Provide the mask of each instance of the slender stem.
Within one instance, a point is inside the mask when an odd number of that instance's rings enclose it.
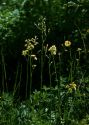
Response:
[[[29,70],[28,66],[29,68],[29,55],[27,58],[27,72],[26,85],[26,98],[27,98],[28,86],[28,82],[29,74],[28,70],[29,72],[28,68]]]
[[[3,64],[4,76],[5,81],[6,91],[8,92],[7,80],[6,71],[5,63],[4,56],[3,57]]]
[[[41,89],[42,89],[42,84],[43,84],[43,65],[44,65],[44,62],[43,62],[43,44],[44,44],[44,32],[42,28],[42,46],[41,46]],[[43,27],[42,27],[43,28]]]
[[[72,68],[72,62],[70,62],[70,80],[72,83],[72,76],[73,78],[72,73],[73,73]]]
[[[61,74],[61,61],[60,52],[59,54],[59,74],[58,87],[58,94],[59,106],[58,108],[59,112],[59,118],[61,122],[61,95],[60,97],[61,89],[61,78],[60,80]]]
[[[30,56],[30,97],[31,97],[32,85],[32,63],[31,54]]]
[[[2,81],[3,93],[5,89],[5,86],[7,91],[8,91],[7,82],[6,72],[5,63],[3,52],[3,47],[1,50],[2,62]]]
[[[58,85],[58,81],[57,72],[55,60],[53,55],[54,68],[55,72],[55,76],[57,85]]]
[[[42,83],[43,83],[43,47],[42,47],[42,50],[41,50],[41,89],[42,89]],[[42,45],[43,46],[43,45]]]
[[[52,85],[51,76],[51,65],[50,56],[49,59],[49,78],[50,82],[49,80],[50,84],[50,89]]]
[[[81,36],[81,37],[83,44],[85,52],[86,54],[86,47],[83,36],[82,37],[82,33],[78,25],[75,23],[75,25],[77,28]]]
[[[71,48],[70,49],[70,80],[72,83],[73,74],[72,67],[73,69],[72,65],[73,65],[72,59]]]
[[[2,62],[2,85],[3,93],[5,88],[4,85],[4,79],[3,68],[3,61]],[[3,59],[3,58],[2,56],[2,61]]]
[[[32,60],[31,60],[31,53],[30,53],[30,56],[28,56],[28,60],[27,61],[26,99],[28,97],[28,91],[30,91],[30,95],[31,95],[31,91],[32,91]],[[30,83],[29,83],[29,75],[30,75]],[[30,74],[29,74],[29,68],[30,68]],[[28,87],[30,87],[29,89]],[[31,66],[29,67],[29,66]],[[30,84],[30,85],[29,85]]]
[[[13,89],[13,95],[14,95],[17,89],[17,83],[19,72],[19,67],[20,65],[18,63],[16,74],[15,81]]]
[[[18,71],[16,71],[20,73],[19,76],[19,81],[16,87],[16,81],[15,84],[13,94],[14,97],[16,93],[16,96],[18,94],[19,96],[21,82],[22,74],[22,63],[20,66],[20,72]],[[18,76],[18,73],[17,74]]]

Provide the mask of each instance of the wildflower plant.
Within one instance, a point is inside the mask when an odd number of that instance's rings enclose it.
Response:
[[[5,82],[8,82],[7,74],[6,70],[8,66],[6,62],[8,62],[7,58],[4,57],[4,53],[1,49],[1,60],[0,64],[1,68],[1,79],[2,87],[0,91],[1,92],[3,88],[3,95],[0,95],[0,125],[17,125],[15,124],[22,125],[79,125],[77,121],[83,119],[80,125],[89,124],[89,84],[88,86],[89,80],[89,73],[86,81],[84,78],[86,76],[86,72],[84,68],[85,65],[88,71],[89,59],[87,51],[89,44],[87,47],[89,36],[89,24],[88,26],[89,21],[87,19],[89,0],[85,1],[86,0],[77,0],[73,2],[71,1],[53,0],[54,1],[48,0],[41,0],[43,1],[34,0],[33,2],[29,0],[25,0],[21,5],[21,9],[19,8],[20,6],[18,3],[12,8],[8,6],[8,10],[3,8],[7,8],[7,2],[1,2],[0,10],[2,10],[1,15],[0,22],[1,38],[0,43],[1,48],[5,48],[5,53],[11,42],[10,48],[11,47],[10,53],[13,54],[13,48],[12,43],[16,43],[15,45],[19,48],[17,43],[24,39],[24,33],[28,35],[29,34],[34,35],[34,23],[37,29],[35,30],[36,34],[39,34],[39,39],[40,45],[39,43],[40,50],[38,47],[37,53],[34,53],[35,48],[38,44],[37,37],[25,40],[25,44],[24,49],[22,52],[22,56],[26,59],[26,89],[26,98],[28,94],[28,89],[30,93],[30,98],[26,102],[22,102],[17,105],[15,108],[13,102],[13,97],[9,95],[4,93],[5,89],[9,90],[7,84],[4,86]],[[37,63],[39,64],[39,68],[40,74],[36,74],[40,77],[41,90],[31,93],[32,85],[32,76]],[[18,85],[14,86],[14,94],[18,87],[20,91],[23,65],[20,62],[17,67],[16,73],[16,83],[19,81]],[[60,42],[57,41],[58,46],[55,44],[53,44],[49,47],[48,43],[45,47],[45,42],[49,42],[49,39],[55,41],[59,39],[57,38],[60,37],[60,41],[63,42],[62,46],[60,46]],[[49,77],[47,83],[48,87],[43,87],[44,78],[44,74]],[[81,67],[81,61],[87,61],[87,65],[83,62]],[[15,7],[15,11],[9,13],[9,9],[12,11]],[[48,72],[44,73],[44,68],[46,68]],[[20,31],[18,36],[17,31]],[[18,51],[14,48],[17,54]],[[76,46],[77,42],[78,44],[77,49]],[[7,53],[6,52],[5,57],[7,57]],[[84,56],[83,60],[80,58]],[[42,9],[42,12],[38,11]],[[67,34],[70,32],[71,30],[71,34]],[[20,39],[22,34],[22,40]],[[61,41],[61,40],[65,39],[65,41]],[[9,2],[13,5],[14,3]],[[28,23],[33,25],[28,25]],[[45,64],[46,61],[47,67]],[[31,18],[28,17],[31,16]]]
[[[76,86],[75,82],[73,82],[68,85],[66,85],[66,89],[67,88],[69,93],[73,93],[72,92],[74,89],[76,92],[77,84]]]
[[[57,51],[57,49],[55,45],[52,45],[48,50],[51,54],[52,56],[56,55]]]
[[[39,43],[37,41],[36,43],[37,37],[35,35],[35,38],[27,39],[25,41],[26,44],[25,45],[26,49],[22,51],[22,55],[24,56],[28,55],[29,57],[29,55],[32,56],[30,55],[35,46]]]
[[[42,16],[40,16],[39,21],[37,24],[35,24],[37,28],[41,31],[41,48],[40,53],[41,51],[40,56],[40,76],[41,88],[42,90],[43,78],[43,70],[44,64],[45,56],[44,52],[45,54],[44,49],[44,45],[47,35],[46,21],[46,18]]]
[[[37,66],[34,64],[33,65],[33,60],[37,60],[37,58],[35,54],[33,54],[33,51],[35,47],[38,43],[37,41],[37,37],[35,35],[35,38],[27,39],[25,41],[25,50],[22,51],[22,55],[27,58],[27,76],[26,89],[26,98],[27,96],[28,87],[29,81],[28,82],[29,77],[29,73],[28,75],[29,69],[30,68],[30,87],[29,92],[30,90],[30,96],[31,94],[32,80],[32,73],[33,69]],[[30,64],[30,67],[29,66]]]

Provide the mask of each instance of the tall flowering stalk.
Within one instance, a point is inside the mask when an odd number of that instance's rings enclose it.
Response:
[[[38,60],[37,59],[36,55],[34,55],[32,54],[33,50],[38,43],[36,42],[37,38],[37,37],[34,38],[25,40],[26,44],[25,45],[26,49],[22,51],[22,55],[26,57],[27,59],[27,72],[26,85],[26,98],[27,96],[28,91],[29,79],[28,81],[29,77],[29,73],[28,75],[29,69],[30,67],[30,88],[29,92],[30,90],[30,95],[31,95],[32,81],[32,70],[33,66],[32,62],[33,58],[34,60]]]
[[[54,56],[56,56],[57,50],[56,46],[54,45],[53,45],[47,50],[51,53],[50,54],[49,60],[50,62],[50,58],[52,55],[54,66],[54,68],[56,76],[56,83],[58,81],[57,76],[56,66]],[[49,73],[50,73],[50,64],[51,64],[49,61]],[[50,81],[51,82],[51,78]],[[51,84],[52,83],[50,83],[50,84]],[[49,74],[49,75],[50,75],[50,74]]]
[[[53,45],[47,50],[50,52],[49,59],[49,70],[50,84],[50,90],[51,88],[51,81],[52,83],[51,78],[51,73],[52,75],[51,70],[51,64],[53,60],[53,65],[55,74],[55,78],[58,88],[58,114],[59,112],[58,118],[60,122],[61,120],[61,99],[60,95],[61,91],[60,86],[61,88],[60,83],[61,85],[60,80],[59,78],[58,80],[58,76],[60,79],[60,70],[61,66],[59,66],[59,77],[58,75],[57,68],[56,64],[55,57],[57,54],[57,47],[54,45]],[[60,59],[60,54],[58,54],[59,58],[59,64],[61,60]],[[51,59],[52,56],[52,61]]]
[[[73,75],[73,63],[72,58],[71,47],[71,43],[72,45],[71,41],[67,40],[64,42],[65,47],[68,48],[69,48],[70,60],[70,65],[69,63],[70,67],[70,71],[69,78],[72,83]]]
[[[44,59],[44,43],[46,39],[46,20],[42,15],[39,19],[39,23],[35,26],[41,31],[41,50],[40,63],[40,69],[41,67],[40,72],[40,76],[41,88],[42,90],[43,78],[43,73]]]

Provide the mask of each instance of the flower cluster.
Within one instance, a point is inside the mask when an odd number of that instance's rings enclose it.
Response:
[[[55,45],[52,45],[48,50],[51,54],[52,55],[56,55],[57,51],[57,49]]]
[[[29,51],[30,52],[34,49],[35,45],[39,44],[36,42],[37,38],[35,37],[36,38],[28,39],[25,40],[26,44],[25,45],[26,49],[22,51],[22,55],[24,56],[29,55]]]
[[[76,89],[77,85],[73,82],[68,85],[66,85],[66,88],[69,90],[67,91],[71,93],[74,89],[76,92]]]

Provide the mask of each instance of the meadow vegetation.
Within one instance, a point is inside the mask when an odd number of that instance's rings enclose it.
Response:
[[[0,80],[1,78],[0,87],[0,125],[89,125],[89,42],[88,44],[89,36],[89,24],[88,20],[89,12],[89,0],[70,0],[32,0],[34,1],[26,0],[19,0],[19,2],[16,0],[1,0],[0,3],[0,60]]]

